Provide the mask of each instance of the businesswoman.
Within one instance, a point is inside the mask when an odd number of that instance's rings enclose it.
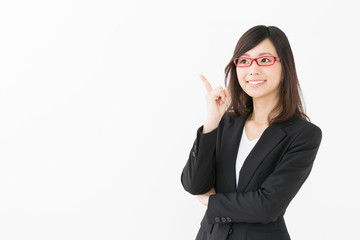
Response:
[[[181,178],[184,189],[197,197],[207,208],[196,238],[198,240],[216,239],[273,240],[286,240],[290,239],[283,216],[287,207],[307,178],[310,172],[321,141],[322,135],[320,128],[310,122],[303,109],[298,81],[292,51],[286,35],[278,28],[273,26],[268,27],[260,25],[249,29],[238,41],[231,60],[225,69],[225,87],[229,79],[228,86],[224,89],[220,86],[213,89],[204,76],[201,77],[206,89],[207,116],[203,125],[199,127],[188,159],[182,173]]]

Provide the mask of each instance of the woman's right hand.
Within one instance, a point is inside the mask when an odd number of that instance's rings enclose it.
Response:
[[[196,195],[201,204],[205,205],[203,206],[208,206],[209,198],[211,195],[216,194],[216,192],[214,188],[213,188],[208,192],[200,195]]]
[[[207,116],[203,129],[203,133],[206,133],[216,129],[221,119],[224,114],[230,100],[230,95],[227,87],[224,90],[222,86],[218,86],[217,88],[213,89],[212,87],[205,77],[201,74],[200,73],[200,78],[201,78],[205,86],[207,92],[206,96],[207,112]]]

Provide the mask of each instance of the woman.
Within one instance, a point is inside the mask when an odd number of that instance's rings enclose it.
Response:
[[[197,197],[207,208],[196,239],[286,240],[290,239],[283,217],[287,207],[309,175],[322,138],[322,133],[319,127],[311,123],[304,112],[300,96],[300,91],[292,51],[286,35],[278,28],[273,26],[268,27],[260,25],[249,29],[238,41],[232,59],[225,69],[225,86],[228,78],[228,87],[224,89],[220,86],[213,89],[204,76],[201,77],[206,89],[207,117],[203,125],[199,127],[187,162],[182,172],[181,179],[184,189]]]

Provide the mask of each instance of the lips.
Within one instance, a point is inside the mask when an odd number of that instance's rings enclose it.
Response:
[[[253,86],[259,86],[266,82],[266,80],[250,80],[245,82],[247,82],[247,83]]]

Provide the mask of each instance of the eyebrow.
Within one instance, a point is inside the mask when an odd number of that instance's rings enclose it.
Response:
[[[260,56],[267,56],[265,55],[270,56],[268,55],[273,56],[275,55],[269,52],[263,52],[257,55]],[[250,57],[250,55],[245,53],[246,54],[241,55],[243,56],[247,56]]]

